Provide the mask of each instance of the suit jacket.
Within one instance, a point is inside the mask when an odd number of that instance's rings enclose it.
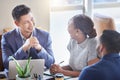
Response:
[[[7,70],[8,68],[9,60],[9,56],[14,56],[17,60],[28,59],[29,56],[30,56],[34,59],[45,59],[45,65],[48,69],[54,62],[54,58],[52,49],[51,44],[52,43],[49,33],[46,32],[38,29],[36,27],[33,32],[33,36],[37,37],[38,40],[42,47],[41,51],[39,53],[35,48],[31,48],[30,51],[30,55],[29,55],[25,52],[23,50],[21,47],[23,45],[23,41],[19,31],[17,27],[16,29],[13,30],[4,34],[3,34],[1,42],[2,44],[1,43],[2,50],[2,54],[4,66]]]
[[[79,77],[79,80],[120,80],[120,57],[118,53],[110,53],[112,54],[108,54],[103,57],[99,62],[91,66],[85,68],[81,73]]]

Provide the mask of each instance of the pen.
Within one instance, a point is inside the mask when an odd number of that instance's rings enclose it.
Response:
[[[61,61],[58,65],[62,64],[64,61]]]

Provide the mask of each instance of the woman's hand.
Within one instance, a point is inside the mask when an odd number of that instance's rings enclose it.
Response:
[[[51,74],[62,73],[63,69],[58,65],[57,64],[53,64],[52,66],[51,64],[50,71]]]

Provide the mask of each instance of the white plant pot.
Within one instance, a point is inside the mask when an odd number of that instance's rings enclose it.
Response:
[[[19,75],[16,75],[16,80],[32,80],[31,77],[32,76],[25,78],[21,78],[17,76]]]

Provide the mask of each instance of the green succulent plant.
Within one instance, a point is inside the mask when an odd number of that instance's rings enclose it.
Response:
[[[10,56],[10,59],[13,59],[16,65],[17,72],[19,77],[21,78],[25,78],[29,77],[33,67],[33,65],[30,69],[30,65],[31,57],[29,57],[27,61],[25,66],[21,66],[13,56]]]

